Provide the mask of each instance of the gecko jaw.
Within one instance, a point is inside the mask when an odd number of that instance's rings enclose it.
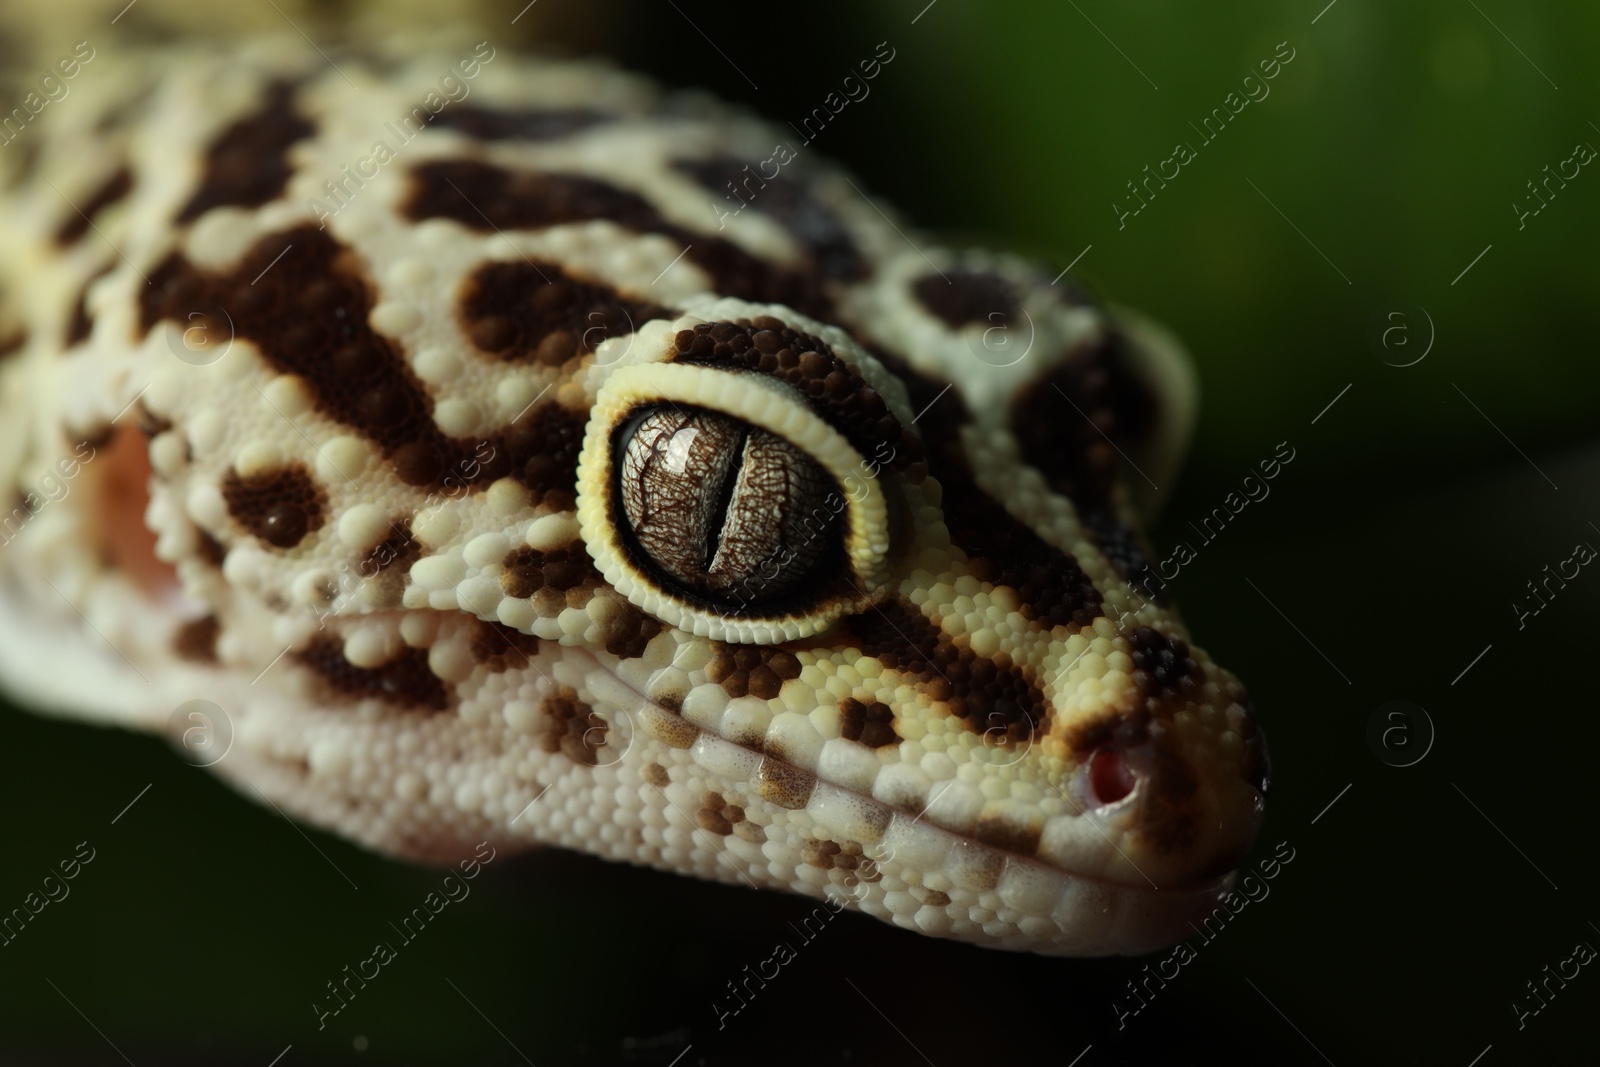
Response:
[[[1017,854],[936,823],[931,803],[918,810],[890,806],[871,796],[816,778],[810,794],[794,813],[807,815],[835,839],[861,842],[883,875],[913,888],[933,876],[998,895],[995,902],[1019,913],[1019,922],[1031,920],[1026,944],[1011,945],[1050,955],[1134,955],[1153,951],[1187,937],[1194,923],[1213,912],[1234,884],[1232,869],[1185,884],[1160,886],[1146,878],[1135,881],[1110,878]],[[593,662],[588,678],[595,693],[653,738],[688,749],[695,762],[727,778],[726,786],[760,796],[763,782],[779,777],[779,766],[795,777],[813,778],[809,771],[687,723],[678,713],[655,703],[584,650],[572,650]],[[856,908],[911,930],[941,935],[918,924],[916,910],[900,911],[882,883],[854,885]],[[1088,809],[1079,818],[1100,823],[1109,815],[1119,824],[1137,816],[1137,790],[1112,805]],[[743,881],[730,872],[725,881]]]

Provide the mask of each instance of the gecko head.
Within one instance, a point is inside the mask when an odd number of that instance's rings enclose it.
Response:
[[[817,778],[806,804],[845,813],[834,837],[877,845],[904,861],[920,827],[945,833],[950,847],[918,870],[919,879],[1050,895],[1056,922],[1081,929],[1087,912],[1115,913],[1107,942],[1129,952],[1186,936],[1188,922],[1211,909],[1259,829],[1267,776],[1266,750],[1242,686],[1188,641],[1161,588],[1129,583],[1141,542],[1116,505],[1115,477],[1066,416],[1036,413],[1042,386],[1094,405],[1121,374],[1128,393],[1138,373],[1131,339],[1120,335],[1079,347],[1052,372],[1031,368],[1006,385],[1007,402],[981,408],[834,329],[782,309],[722,301],[674,321],[647,324],[620,358],[590,368],[595,399],[578,466],[577,513],[587,551],[610,588],[677,633],[678,657],[649,676],[644,696],[710,735]]]
[[[25,486],[77,439],[109,442],[67,497],[11,512],[22,543],[0,560],[0,606],[0,667],[35,700],[190,738],[187,702],[203,696],[231,720],[232,744],[214,766],[290,812],[393,855],[456,859],[486,837],[508,849],[548,843],[692,875],[825,896],[849,893],[859,910],[935,936],[1068,955],[1144,951],[1177,939],[1214,905],[1260,823],[1267,754],[1241,686],[1190,641],[1133,527],[1139,484],[1122,480],[1123,456],[1163,484],[1185,420],[1180,364],[1085,300],[1005,262],[899,250],[898,235],[842,181],[782,177],[722,236],[679,222],[694,184],[723,188],[723,159],[667,161],[689,137],[674,126],[671,149],[603,113],[455,110],[424,134],[442,153],[387,169],[368,192],[290,225],[278,200],[250,226],[236,225],[257,189],[232,189],[234,141],[271,134],[291,202],[326,176],[298,165],[341,143],[288,79],[277,79],[215,140],[217,168],[173,226],[138,226],[127,267],[75,284],[96,323],[57,330],[74,355],[0,378],[6,409],[26,416],[0,426],[0,469]],[[520,166],[441,154],[467,131],[531,141],[591,129],[619,151],[573,173],[545,170],[541,147]],[[634,100],[591,72],[561,91],[563,99]],[[132,410],[142,434],[100,437]]]
[[[540,793],[517,799],[495,769],[532,751],[614,776],[608,799],[635,788],[645,808],[689,780],[713,834],[745,820],[775,849],[769,870],[740,876],[775,888],[856,893],[860,909],[934,935],[1062,954],[1146,951],[1181,938],[1214,907],[1261,822],[1267,754],[1242,687],[1195,646],[1146,567],[1106,430],[1139,460],[1141,345],[1114,329],[1069,335],[1043,357],[951,382],[892,356],[888,339],[854,336],[779,306],[694,296],[578,359],[558,391],[487,442],[373,419],[369,443],[344,434],[302,457],[282,410],[326,408],[358,425],[370,407],[311,346],[280,337],[271,304],[237,313],[240,336],[291,370],[260,388],[261,408],[228,447],[198,448],[234,432],[217,411],[228,386],[181,362],[157,376],[145,399],[160,420],[149,446],[151,499],[140,508],[186,588],[214,589],[219,615],[175,626],[173,646],[200,659],[192,674],[167,667],[175,686],[205,681],[237,718],[239,742],[218,770],[254,782],[290,777],[289,808],[392,853],[448,858],[482,828],[489,788],[504,789],[501,843],[597,844],[570,825],[532,829],[513,824]],[[464,784],[374,815],[346,798],[363,789],[356,768],[410,792],[430,778]],[[323,269],[315,236],[302,232],[280,266]],[[645,860],[702,877],[726,874],[665,850]],[[275,237],[240,262],[239,277],[253,277],[283,250]],[[362,322],[361,288],[352,282],[334,295]]]
[[[1009,259],[901,248],[902,231],[851,184],[806,160],[756,178],[742,163],[769,135],[713,108],[658,106],[648,88],[591,67],[553,66],[496,83],[509,57],[429,126],[401,163],[348,141],[371,107],[319,89],[300,41],[284,39],[247,62],[201,49],[189,62],[128,58],[175,80],[141,108],[105,79],[107,121],[148,124],[106,140],[107,187],[81,191],[118,261],[28,246],[30,329],[0,380],[0,542],[0,680],[35,704],[170,733],[189,753],[290,813],[394,855],[450,862],[487,838],[508,850],[547,843],[691,875],[826,896],[849,893],[859,910],[938,937],[1070,955],[1152,950],[1212,908],[1260,823],[1267,757],[1242,687],[1190,641],[1132,527],[1142,481],[1164,485],[1186,421],[1186,374],[1138,331]],[[437,68],[419,60],[370,72],[400,115],[434,89]],[[193,751],[195,701],[210,703],[230,742]],[[735,186],[761,195],[709,220],[698,202]],[[127,155],[149,132],[168,151]],[[1123,457],[1148,478],[1122,480]]]

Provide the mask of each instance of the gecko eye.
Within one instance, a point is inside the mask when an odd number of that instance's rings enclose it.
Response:
[[[810,456],[776,435],[720,412],[674,405],[644,407],[619,429],[614,446],[619,495],[630,534],[641,552],[666,580],[713,604],[764,603],[780,600],[801,584],[825,556],[838,554],[840,522],[829,503],[841,498],[833,478]]]
[[[842,616],[865,610],[888,590],[892,528],[903,529],[906,490],[881,463],[869,461],[812,393],[754,368],[707,365],[682,356],[680,341],[699,320],[687,317],[675,323],[651,322],[638,333],[627,357],[604,367],[579,458],[577,512],[584,543],[605,581],[637,607],[671,626],[732,643],[776,643],[818,634]]]

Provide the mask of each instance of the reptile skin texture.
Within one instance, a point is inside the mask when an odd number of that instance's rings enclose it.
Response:
[[[1140,492],[1173,476],[1193,419],[1194,379],[1172,338],[1017,257],[940,247],[813,153],[794,132],[597,65],[522,57],[503,47],[341,49],[334,69],[297,39],[262,38],[233,50],[101,48],[46,125],[6,128],[0,242],[0,683],[24,706],[217,748],[205,762],[249,797],[376,850],[416,862],[454,862],[485,841],[504,852],[552,845],[704,879],[803,894],[931,936],[1061,956],[1146,952],[1177,940],[1225,893],[1262,820],[1268,756],[1244,687],[1189,639],[1137,527],[1155,501]]]

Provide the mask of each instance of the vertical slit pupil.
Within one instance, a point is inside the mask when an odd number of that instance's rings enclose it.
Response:
[[[749,433],[747,428],[741,426],[736,429],[729,445],[732,458],[707,514],[705,550],[703,568],[709,572],[714,562],[728,518],[728,514],[746,456]]]

